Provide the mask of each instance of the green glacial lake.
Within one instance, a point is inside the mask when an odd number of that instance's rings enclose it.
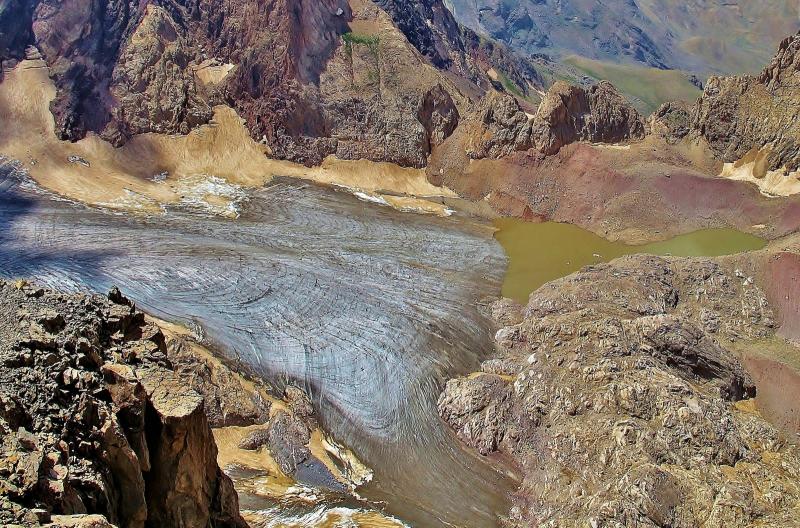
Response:
[[[502,218],[494,222],[497,231],[495,237],[504,249],[509,261],[502,289],[502,295],[526,304],[531,293],[547,282],[573,273],[587,265],[606,262],[625,255],[639,253],[658,255],[691,256],[718,256],[760,249],[766,245],[766,240],[732,229],[708,229],[678,236],[666,241],[636,246],[617,242],[611,242],[593,233],[573,225],[552,222],[532,223],[510,218]]]

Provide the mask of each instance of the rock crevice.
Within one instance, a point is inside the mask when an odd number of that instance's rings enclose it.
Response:
[[[137,527],[152,526],[246,527],[238,511],[238,500],[229,478],[223,474],[216,461],[217,449],[204,411],[203,398],[185,385],[172,370],[163,333],[116,290],[106,297],[62,294],[27,285],[23,280],[13,284],[0,281],[0,432],[3,441],[0,456],[0,520],[4,525],[37,524]]]

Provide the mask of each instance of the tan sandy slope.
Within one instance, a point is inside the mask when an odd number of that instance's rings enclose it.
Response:
[[[303,178],[360,192],[362,197],[401,208],[446,215],[446,206],[429,197],[454,196],[452,191],[429,184],[422,170],[401,168],[388,163],[326,159],[321,166],[312,168],[288,162],[269,159],[267,147],[252,140],[242,122],[233,110],[224,106],[216,107],[213,121],[184,136],[145,134],[135,137],[121,148],[115,148],[93,135],[75,143],[57,140],[49,105],[56,93],[45,66],[41,60],[27,60],[7,72],[0,88],[0,154],[21,161],[32,178],[41,186],[64,197],[107,208],[158,212],[164,203],[197,202],[211,212],[228,215],[236,214],[232,204],[241,194],[241,187],[262,186],[276,176]]]

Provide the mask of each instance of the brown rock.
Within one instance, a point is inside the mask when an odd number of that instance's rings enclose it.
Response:
[[[104,137],[118,144],[135,134],[146,132],[172,133],[177,132],[186,134],[194,127],[209,121],[212,115],[210,106],[201,96],[190,64],[196,53],[185,40],[181,30],[166,10],[155,5],[148,5],[141,20],[122,50],[111,76],[111,94],[117,101],[117,106],[110,111],[114,119],[103,132]]]
[[[486,374],[468,381],[456,379],[448,381],[446,389],[440,397],[438,403],[442,417],[454,428],[461,439],[484,455],[497,451],[504,438],[506,429],[501,425],[509,419],[510,407],[507,396],[510,390],[506,381],[496,375]]]
[[[142,527],[149,524],[171,526],[246,526],[238,512],[238,501],[231,483],[216,464],[216,447],[203,410],[203,398],[181,383],[169,367],[164,336],[115,291],[109,296],[119,304],[100,296],[65,295],[45,290],[34,296],[5,282],[0,287],[0,496],[0,525],[45,523],[52,512],[68,516],[52,518],[53,525]],[[20,325],[17,314],[38,314],[31,324]],[[30,361],[18,362],[20,351],[30,353]],[[47,335],[47,353],[41,351],[42,335]]]
[[[245,526],[238,513],[238,506],[230,479],[222,473],[216,462],[217,450],[204,412],[202,397],[187,387],[171,372],[161,369],[139,369],[136,374],[147,391],[149,400],[147,429],[151,455],[151,469],[145,476],[146,495],[149,508],[148,522],[166,526]]]
[[[127,527],[143,527],[148,519],[148,504],[145,497],[145,483],[142,466],[136,454],[127,440],[126,435],[117,418],[113,414],[106,417],[106,421],[100,428],[100,433],[104,450],[103,458],[112,474],[114,486],[109,488],[111,503],[116,505],[116,511],[111,517],[124,522]]]
[[[532,124],[533,130],[533,139],[536,149],[547,155],[553,154],[565,145],[578,141],[585,141],[603,143],[615,143],[644,138],[645,130],[641,116],[609,82],[604,81],[587,89],[558,81],[550,88],[540,104]]]
[[[650,116],[649,121],[650,132],[664,139],[670,143],[676,143],[691,133],[692,129],[692,122],[691,109],[685,102],[668,102],[661,105],[659,109]]]
[[[266,387],[262,383],[246,380],[242,375],[248,371],[242,366],[235,372],[222,361],[187,336],[170,336],[167,345],[167,355],[175,371],[184,383],[203,397],[205,411],[211,427],[244,426],[267,422],[269,417],[270,402]]]
[[[635,319],[625,330],[633,332],[641,336],[643,353],[655,356],[671,367],[683,373],[690,379],[697,377],[708,380],[714,380],[719,384],[720,396],[728,400],[738,400],[755,397],[755,385],[738,360],[720,346],[701,329],[690,322],[670,315],[655,315]]]
[[[800,168],[800,90],[797,78],[800,73],[800,33],[781,42],[775,57],[759,76],[727,77],[712,77],[707,83],[703,94],[693,109],[693,129],[706,140],[718,157],[726,162],[736,162],[752,152],[766,150],[768,156],[761,171],[785,169],[794,171]]]
[[[532,147],[531,130],[529,119],[521,109],[517,101],[511,96],[492,91],[488,93],[482,101],[477,113],[477,119],[480,124],[480,136],[469,153],[471,158],[478,159],[489,157],[501,157],[519,150],[526,150]]]
[[[124,428],[131,447],[137,456],[141,471],[146,472],[150,470],[149,451],[145,434],[145,416],[147,401],[147,393],[129,366],[117,364],[105,364],[101,369],[109,392],[114,403],[118,408],[117,417]]]

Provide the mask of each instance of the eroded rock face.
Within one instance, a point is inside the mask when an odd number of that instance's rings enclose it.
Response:
[[[439,400],[439,412],[464,442],[484,454],[504,452],[520,463],[524,477],[511,517],[515,526],[750,526],[756,519],[768,525],[796,525],[800,489],[794,476],[800,471],[800,451],[784,442],[776,430],[739,400],[755,396],[754,383],[724,343],[735,339],[764,337],[774,333],[773,315],[762,292],[750,281],[709,260],[634,256],[595,266],[546,285],[533,293],[526,308],[507,301],[494,304],[492,314],[503,326],[497,333],[497,355],[483,363],[480,374],[449,381]],[[761,492],[768,487],[781,495],[777,502]]]
[[[58,92],[51,106],[55,121],[56,134],[63,139],[76,140],[82,138],[88,131],[103,132],[112,120],[109,89],[112,72],[126,33],[134,28],[137,21],[143,14],[143,9],[124,1],[116,0],[106,3],[71,0],[64,2],[52,0],[33,1],[29,0],[24,3],[35,6],[32,22],[32,40],[25,43],[31,45],[35,44],[50,67]]]
[[[578,141],[585,141],[603,143],[614,143],[643,138],[645,130],[641,116],[610,83],[605,81],[586,89],[559,81],[550,88],[539,107],[532,123],[534,142],[537,149],[545,155],[554,154],[563,146]]]
[[[603,143],[615,143],[641,139],[645,136],[644,122],[640,115],[610,83],[603,82],[587,89],[558,81],[548,91],[534,115],[526,114],[512,96],[497,92],[490,92],[485,96],[464,136],[469,137],[468,154],[474,159],[504,157],[514,152],[534,149],[545,156],[557,153],[563,146],[580,141]]]
[[[179,132],[185,135],[193,128],[210,120],[213,111],[199,92],[199,82],[192,67],[196,55],[180,27],[164,8],[151,4],[121,52],[111,76],[111,94],[117,102],[111,109],[112,120],[103,131],[104,136],[118,145],[134,134],[146,132],[169,133]]]
[[[4,3],[4,9],[0,10],[0,65],[4,66],[3,62],[17,60],[24,57],[25,48],[31,40],[31,22],[33,11],[33,5],[25,0],[11,0]],[[2,80],[2,71],[0,71],[0,80]]]
[[[782,41],[776,55],[759,76],[729,77],[712,77],[707,83],[703,94],[694,108],[693,123],[695,130],[706,140],[717,155],[726,162],[736,162],[752,151],[768,150],[766,169],[771,170],[787,169],[792,172],[800,168],[800,33]]]
[[[463,71],[467,69],[464,58],[464,48],[460,38],[460,29],[452,15],[441,0],[425,0],[414,2],[409,2],[401,0],[375,0],[376,4],[386,11],[398,27],[414,46],[436,66],[443,69],[453,68]]]
[[[43,524],[51,521],[59,526],[102,526],[141,527],[146,525],[246,527],[238,512],[238,500],[231,483],[216,464],[217,451],[203,408],[203,398],[178,380],[167,357],[164,337],[158,326],[146,323],[143,314],[115,290],[108,299],[97,296],[65,295],[17,283],[0,283],[0,432],[3,441],[0,456],[0,524]]]

